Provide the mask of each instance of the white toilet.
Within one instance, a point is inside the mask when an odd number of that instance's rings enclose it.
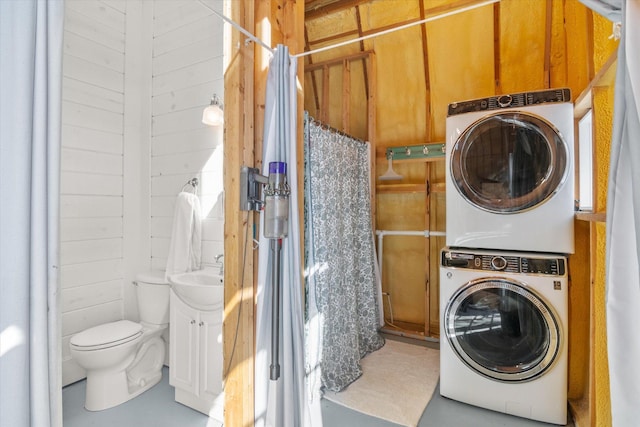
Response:
[[[165,280],[164,271],[155,271],[144,274],[138,274],[136,278],[136,291],[141,322],[137,323],[127,320],[123,320],[99,325],[83,331],[73,336],[70,341],[70,348],[73,359],[87,371],[85,409],[92,411],[97,411],[114,407],[135,397],[158,383],[162,377],[162,368],[165,357],[165,343],[162,337],[163,331],[167,329],[169,321],[169,285]]]

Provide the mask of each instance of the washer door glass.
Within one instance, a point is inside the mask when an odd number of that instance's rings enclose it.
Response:
[[[496,213],[513,213],[530,209],[546,201],[561,188],[567,174],[568,149],[562,137],[555,127],[540,117],[520,112],[507,112],[484,117],[471,125],[463,132],[454,145],[451,155],[450,170],[452,179],[461,195],[469,202],[481,209]]]
[[[444,318],[447,339],[460,359],[472,369],[487,377],[502,381],[525,381],[530,380],[544,373],[552,364],[559,349],[560,331],[555,317],[544,302],[518,282],[496,278],[486,278],[470,282],[459,290],[447,305]]]

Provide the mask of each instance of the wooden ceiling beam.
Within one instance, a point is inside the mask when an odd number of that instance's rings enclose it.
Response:
[[[325,0],[310,0],[305,2],[305,20],[310,20],[325,16],[358,6],[364,3],[368,3],[372,0],[340,0],[329,2]]]

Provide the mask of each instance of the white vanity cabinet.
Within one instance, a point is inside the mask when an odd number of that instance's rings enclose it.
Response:
[[[172,289],[170,303],[170,384],[175,387],[175,400],[192,408],[209,415],[216,403],[216,398],[222,393],[222,306],[210,311],[203,311],[195,309],[186,304]]]

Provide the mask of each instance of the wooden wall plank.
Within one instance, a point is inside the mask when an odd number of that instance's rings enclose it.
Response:
[[[153,59],[154,75],[160,75],[202,62],[211,58],[222,57],[222,47],[218,40],[208,38],[193,42],[179,49],[173,50],[161,55],[155,56]]]
[[[118,196],[84,195],[77,195],[61,194],[60,209],[60,214],[61,218],[80,218],[103,217],[122,217],[122,198]]]
[[[64,35],[64,43],[63,47],[65,53],[76,57],[80,57],[96,65],[110,69],[115,71],[122,72],[124,65],[124,52],[113,49],[90,39],[77,35],[72,32],[66,31]]]
[[[97,65],[87,60],[69,55],[65,53],[63,56],[63,70],[66,77],[75,79],[100,87],[123,93],[123,73]]]
[[[203,127],[202,121],[202,112],[207,103],[198,107],[174,112],[158,116],[154,116],[152,126],[153,135],[156,136],[168,133],[179,133],[199,129]]]
[[[112,28],[117,31],[124,34],[125,26],[125,14],[111,7],[104,7],[105,5],[101,2],[94,0],[66,0],[65,5],[67,8],[83,15],[87,20],[101,23],[108,27]]]
[[[123,180],[122,176],[108,175],[99,175],[77,172],[63,172],[61,174],[60,188],[61,194],[70,195],[93,195],[118,196],[122,196],[122,186]]]
[[[60,255],[61,263],[66,264],[72,264],[120,258],[122,257],[122,238],[112,238],[110,239],[104,239],[80,241],[61,242],[60,251]]]
[[[67,101],[63,101],[62,106],[62,119],[64,123],[68,125],[88,128],[111,133],[121,134],[123,130],[123,115],[102,110],[96,108]]]
[[[60,229],[61,241],[69,241],[86,240],[110,238],[116,238],[121,237],[123,228],[121,217],[112,217],[108,218],[62,218],[60,221]]]
[[[186,151],[196,151],[211,148],[213,140],[214,148],[221,149],[222,137],[223,128],[219,127],[201,127],[201,128],[177,134],[167,134],[154,136],[152,139],[152,156],[159,156],[185,152]]]
[[[73,79],[65,77],[63,80],[63,87],[64,99],[71,102],[96,108],[119,114],[124,114],[123,103],[123,93],[114,91]]]
[[[115,259],[100,260],[83,263],[62,265],[60,269],[60,280],[63,289],[79,286],[97,283],[104,281],[110,281],[118,279],[122,279],[122,260],[115,257]]]
[[[65,14],[65,20],[64,29],[66,33],[69,32],[96,42],[120,52],[124,52],[124,33],[100,23],[102,22],[88,20],[85,15],[83,15],[66,7]]]
[[[205,150],[194,151],[161,156],[155,156],[151,170],[151,176],[183,174],[196,174],[204,170],[214,153],[215,149],[203,149]]]
[[[73,311],[120,300],[122,299],[122,280],[112,280],[114,281],[93,284],[71,288],[63,289],[61,293],[61,303],[66,307],[68,311]]]
[[[73,311],[63,313],[61,317],[61,321],[63,333],[63,343],[65,342],[64,337],[69,337],[85,329],[105,323],[120,320],[122,317],[122,305],[121,301],[113,301],[108,303]],[[63,344],[63,355],[65,350]]]
[[[122,155],[66,148],[62,148],[61,153],[62,160],[61,163],[62,171],[80,172],[111,175],[123,175]]]
[[[179,69],[165,74],[153,76],[153,88],[154,96],[174,90],[208,82],[212,79],[212,75],[220,75],[222,71],[222,58],[215,57],[189,67]]]
[[[220,18],[212,16],[208,16],[164,34],[156,34],[153,41],[153,55],[161,55],[180,48],[196,41],[204,39],[215,39],[219,45],[222,46],[223,28],[220,24]]]
[[[62,146],[64,147],[85,149],[100,152],[116,154],[122,154],[123,150],[123,141],[122,134],[109,132],[72,125],[63,122],[62,129]]]
[[[165,13],[155,15],[154,20],[154,35],[159,36],[166,33],[181,27],[186,26],[201,19],[203,16],[207,16],[213,14],[207,7],[198,2],[182,2],[179,7],[168,11]]]
[[[168,113],[190,109],[196,107],[202,109],[210,104],[211,97],[215,93],[219,95],[224,93],[224,83],[222,77],[218,79],[192,86],[163,93],[153,97],[152,102],[152,112],[154,116],[160,116]],[[217,127],[205,127],[201,126],[197,129],[203,131],[207,130],[211,133]]]

